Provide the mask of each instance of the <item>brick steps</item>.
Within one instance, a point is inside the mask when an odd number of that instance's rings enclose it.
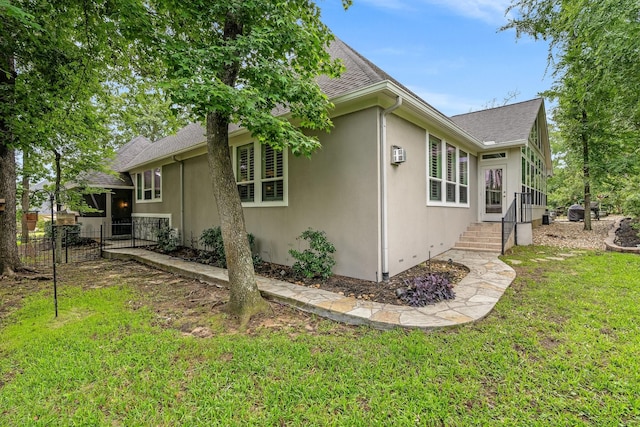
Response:
[[[502,232],[501,223],[476,223],[469,225],[466,231],[462,233],[459,239],[454,246],[454,249],[458,249],[474,251],[501,252],[502,248]]]

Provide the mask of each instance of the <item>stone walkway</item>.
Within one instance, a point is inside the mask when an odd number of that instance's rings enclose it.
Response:
[[[455,286],[456,299],[418,308],[365,301],[314,288],[310,288],[268,278],[258,277],[258,286],[263,296],[320,316],[349,324],[366,325],[379,329],[389,329],[397,327],[428,329],[448,327],[476,321],[488,315],[505,291],[516,277],[515,271],[497,258],[497,254],[485,252],[476,252],[460,250],[449,250],[434,259],[448,260],[465,265],[470,269],[470,273]],[[226,270],[173,257],[141,249],[106,249],[104,257],[114,259],[132,259],[151,266],[180,275],[205,281],[217,281],[228,282],[228,275]]]

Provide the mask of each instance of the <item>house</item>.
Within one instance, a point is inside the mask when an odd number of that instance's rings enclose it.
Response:
[[[285,151],[280,153],[258,143],[245,128],[230,127],[231,154],[248,230],[256,236],[259,254],[265,261],[291,265],[294,261],[287,251],[301,244],[295,238],[308,227],[324,231],[337,249],[334,273],[374,281],[384,280],[453,247],[467,227],[475,223],[501,221],[516,192],[533,192],[530,227],[540,222],[546,203],[546,177],[552,168],[543,99],[451,117],[444,115],[340,40],[336,40],[330,47],[331,54],[342,59],[347,71],[338,79],[319,78],[319,84],[335,105],[332,115],[334,127],[330,133],[316,133],[323,147],[309,158],[298,158]],[[135,156],[119,163],[119,170],[129,172],[133,189],[133,218],[144,223],[165,223],[179,230],[183,245],[194,245],[202,231],[219,223],[208,171],[204,127],[191,123],[173,135],[144,146]]]
[[[133,206],[133,193],[135,186],[124,167],[128,163],[143,151],[151,146],[152,141],[143,136],[138,136],[118,149],[111,167],[116,174],[109,174],[101,172],[92,172],[82,177],[81,181],[88,183],[88,186],[108,190],[103,192],[92,194],[83,194],[86,205],[98,211],[94,212],[80,212],[80,221],[84,232],[95,236],[101,226],[105,227],[105,235],[114,236],[131,234],[131,218]]]

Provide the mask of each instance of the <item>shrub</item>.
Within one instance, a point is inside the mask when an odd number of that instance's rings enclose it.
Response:
[[[331,276],[335,261],[332,255],[336,250],[335,246],[327,240],[326,233],[322,231],[317,231],[310,228],[300,235],[297,240],[303,239],[309,242],[309,248],[301,252],[293,249],[289,250],[290,255],[297,261],[291,266],[296,274],[309,278],[320,277],[325,279]]]
[[[413,282],[406,280],[404,282],[407,287],[398,289],[396,291],[397,296],[411,306],[418,307],[423,307],[429,304],[433,304],[440,301],[455,299],[455,293],[448,277],[444,274],[431,273],[426,276],[414,278]]]
[[[178,247],[179,243],[179,238],[177,230],[173,229],[164,223],[160,228],[155,231],[158,247],[164,252],[171,252],[175,251]]]
[[[62,233],[63,243],[64,246],[72,246],[79,245],[85,242],[83,240],[80,236],[81,224],[75,224],[73,225],[55,225],[55,233],[60,232]],[[49,239],[52,237],[52,225],[51,221],[46,221],[44,227],[45,237]]]
[[[200,257],[201,261],[223,268],[227,267],[222,235],[220,226],[216,226],[204,230],[201,235],[199,241],[205,246],[205,251],[201,252]],[[255,236],[249,232],[247,236],[252,253],[255,253]],[[252,257],[254,265],[258,265],[262,262],[261,258],[257,255],[253,255]]]

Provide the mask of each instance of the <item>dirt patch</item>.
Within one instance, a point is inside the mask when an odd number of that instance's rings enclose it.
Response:
[[[125,284],[133,289],[136,296],[126,303],[132,310],[149,309],[153,314],[153,324],[162,328],[173,329],[185,335],[201,338],[222,334],[235,334],[240,332],[237,328],[237,320],[227,315],[223,308],[229,297],[229,292],[224,286],[181,277],[131,261],[98,259],[81,263],[63,264],[58,267],[58,283],[59,289],[69,286],[80,286],[87,291]],[[252,334],[262,329],[285,330],[293,336],[300,334],[333,333],[342,333],[354,327],[331,322],[330,327],[323,326],[327,321],[321,318],[269,300],[271,313],[254,316],[242,333]],[[32,280],[23,276],[5,277],[0,280],[0,328],[9,321],[11,314],[21,307],[23,299],[29,295],[39,292],[52,292],[53,284],[52,280]],[[62,311],[61,316],[67,315]]]
[[[625,218],[620,221],[619,227],[616,231],[616,236],[614,240],[615,244],[622,247],[640,247],[640,219]]]

